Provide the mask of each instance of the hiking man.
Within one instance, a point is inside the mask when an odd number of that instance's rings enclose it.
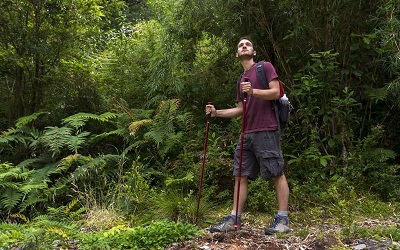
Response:
[[[271,226],[265,229],[265,234],[270,235],[276,233],[289,233],[290,229],[288,215],[288,209],[289,189],[286,178],[283,171],[284,162],[281,147],[281,137],[277,119],[273,107],[273,100],[280,99],[280,88],[277,75],[275,69],[272,64],[268,62],[264,62],[264,70],[270,88],[266,90],[257,78],[254,58],[256,55],[252,40],[248,37],[241,37],[237,45],[236,57],[240,59],[244,71],[241,77],[240,85],[237,89],[237,98],[238,104],[236,107],[227,109],[217,109],[212,105],[206,105],[206,115],[211,113],[211,117],[215,117],[232,118],[241,116],[243,112],[243,103],[244,93],[247,93],[246,102],[244,133],[244,138],[242,152],[242,159],[241,174],[238,173],[239,168],[240,150],[240,141],[235,150],[234,165],[235,186],[233,207],[231,215],[226,216],[216,225],[210,228],[210,232],[221,232],[234,231],[236,221],[238,229],[240,229],[242,211],[247,198],[248,190],[248,181],[256,179],[259,173],[263,179],[272,180],[275,186],[278,206],[278,212]],[[237,188],[239,182],[240,188],[240,192],[237,205]],[[249,79],[249,82],[244,82],[245,77]]]

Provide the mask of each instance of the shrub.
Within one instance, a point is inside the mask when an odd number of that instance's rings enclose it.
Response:
[[[165,220],[161,221],[157,221],[150,225],[131,228],[121,225],[102,232],[86,234],[80,234],[79,236],[81,243],[81,249],[162,249],[169,244],[181,240],[188,239],[199,232],[197,228],[194,225],[185,223],[177,223]]]

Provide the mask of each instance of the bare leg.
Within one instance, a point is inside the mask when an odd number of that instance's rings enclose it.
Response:
[[[240,190],[238,211],[237,211],[240,214],[243,211],[244,205],[247,199],[248,189],[248,177],[246,176],[242,176],[240,182]],[[232,212],[233,211],[236,211],[237,192],[238,186],[238,182],[239,178],[237,177],[235,177],[235,178],[234,199]]]
[[[285,175],[284,175],[277,177],[273,178],[273,183],[274,181],[276,191],[278,207],[278,210],[283,211],[288,211],[289,190],[288,184]]]

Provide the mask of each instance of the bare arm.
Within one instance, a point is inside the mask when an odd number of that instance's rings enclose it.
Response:
[[[232,108],[228,109],[224,109],[216,110],[216,108],[212,105],[206,105],[206,112],[207,116],[211,111],[211,116],[213,117],[217,117],[230,118],[242,116],[243,106],[242,102],[238,102],[238,103],[237,107]]]
[[[243,92],[247,92],[250,95],[266,100],[275,100],[280,98],[280,89],[279,82],[276,78],[269,83],[269,89],[254,89],[252,88],[250,83],[243,82],[241,83],[242,89]]]

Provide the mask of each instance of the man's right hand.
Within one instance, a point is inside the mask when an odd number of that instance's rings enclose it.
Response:
[[[206,115],[207,115],[211,114],[211,117],[216,117],[217,115],[217,111],[214,106],[215,105],[210,104],[207,104],[206,106],[205,113],[206,111]]]

